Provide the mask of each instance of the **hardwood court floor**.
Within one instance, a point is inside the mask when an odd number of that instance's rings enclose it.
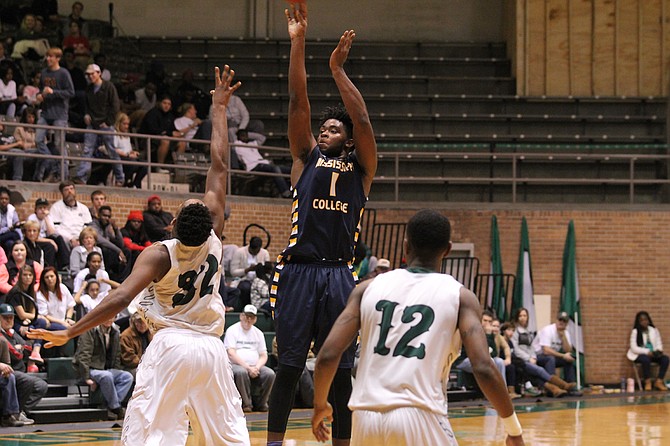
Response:
[[[563,400],[545,399],[541,402],[525,401],[514,405],[525,431],[524,435],[527,445],[540,446],[659,446],[670,445],[670,392],[643,395],[587,397],[581,399]],[[49,445],[77,445],[114,446],[120,445],[120,428],[111,422],[103,423],[86,423],[63,425],[39,425],[20,428],[0,428],[0,446]],[[461,446],[474,446],[503,445],[504,429],[495,413],[491,408],[470,406],[450,408],[451,423]],[[286,438],[285,446],[303,446],[320,444],[315,441],[311,434],[309,418],[311,410],[296,410],[292,416]],[[249,414],[248,423],[252,446],[265,445],[265,414]]]

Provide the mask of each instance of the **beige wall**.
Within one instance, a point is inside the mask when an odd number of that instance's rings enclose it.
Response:
[[[355,28],[360,39],[382,41],[501,41],[501,0],[417,0],[405,3],[387,0],[341,0],[337,1],[309,0],[309,11],[310,15],[309,36],[315,38],[333,39],[340,36],[344,29]],[[281,0],[226,0],[218,1],[144,0],[140,2],[129,0],[115,0],[114,5],[114,14],[124,31],[129,35],[160,36],[196,36],[251,37],[255,27],[257,38],[267,37],[281,39],[287,37],[283,10],[289,4]],[[85,2],[84,16],[108,21],[108,2]],[[60,14],[68,14],[71,3],[61,2]]]

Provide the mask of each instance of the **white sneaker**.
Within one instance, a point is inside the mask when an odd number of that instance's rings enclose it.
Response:
[[[19,415],[18,419],[24,423],[24,425],[30,425],[34,424],[34,420],[27,417],[25,413],[26,412],[21,411],[19,414]]]

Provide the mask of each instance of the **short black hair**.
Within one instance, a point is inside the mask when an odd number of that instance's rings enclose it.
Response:
[[[447,217],[432,209],[424,209],[416,213],[409,221],[407,227],[407,240],[417,257],[427,260],[433,257],[440,252],[448,249],[450,242],[450,223]]]
[[[112,210],[111,207],[108,205],[102,205],[98,210],[98,214],[103,211],[109,211],[111,214]]]
[[[193,203],[182,208],[176,219],[175,230],[176,238],[183,244],[187,246],[200,246],[207,240],[213,227],[213,220],[209,209],[204,205],[200,203]]]
[[[97,251],[92,251],[87,255],[86,260],[86,267],[88,268],[91,261],[93,257],[97,256],[100,257],[101,260],[103,260],[103,257],[101,253]]]
[[[353,123],[346,109],[341,103],[336,106],[332,106],[326,107],[323,111],[319,122],[319,126],[323,125],[327,120],[332,119],[336,119],[342,122],[346,130],[348,139],[351,139],[353,136]]]
[[[11,197],[11,195],[10,190],[6,187],[4,186],[0,186],[0,194],[5,193],[9,196]]]
[[[261,248],[262,244],[262,240],[260,237],[256,236],[255,236],[250,239],[249,246],[252,249],[257,249]]]

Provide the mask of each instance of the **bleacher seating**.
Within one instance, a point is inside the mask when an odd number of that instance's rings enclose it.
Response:
[[[401,160],[400,182],[403,197],[425,200],[478,201],[550,201],[631,202],[657,202],[666,177],[661,159],[623,159],[611,155],[664,154],[665,135],[666,100],[659,97],[518,97],[504,43],[463,42],[451,43],[366,42],[357,41],[347,63],[347,71],[363,94],[370,112],[381,155],[377,178],[370,199],[382,201],[400,199],[394,178],[396,160],[385,152],[435,152]],[[183,70],[187,68],[194,71],[196,83],[205,91],[210,90],[212,66],[229,63],[245,86],[239,93],[254,118],[264,121],[269,146],[287,147],[288,67],[290,44],[287,40],[251,39],[137,37],[125,40],[127,48],[135,48],[144,61],[161,60],[173,84],[178,84]],[[308,41],[306,67],[315,129],[320,109],[340,101],[328,67],[328,59],[335,42]],[[482,145],[473,152],[490,153],[491,157],[441,158],[439,154],[453,155],[455,145]],[[516,153],[524,150],[547,155],[512,161],[496,153]],[[237,193],[248,194],[244,178],[238,178],[232,189]],[[630,163],[634,163],[635,192],[630,194]],[[585,156],[581,154],[603,154],[602,158]],[[638,147],[649,144],[648,150]]]

